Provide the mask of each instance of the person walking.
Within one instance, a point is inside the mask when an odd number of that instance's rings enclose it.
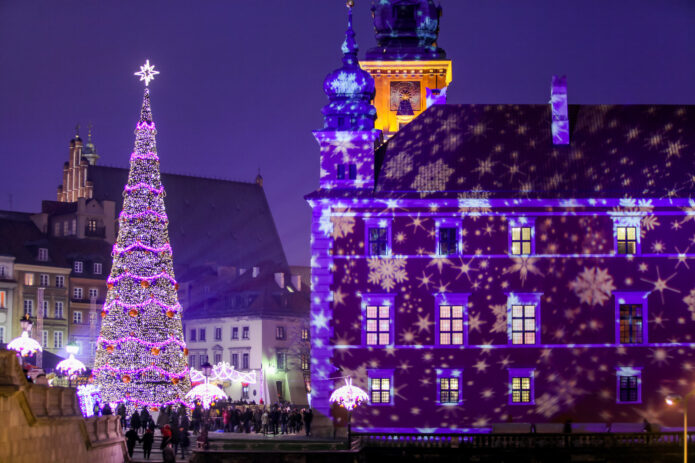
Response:
[[[172,443],[168,442],[164,448],[162,453],[163,459],[163,463],[176,463],[176,455],[172,447]]]
[[[135,410],[132,415],[130,421],[130,427],[136,431],[137,433],[141,425],[141,420],[140,415],[137,410]]]
[[[168,423],[166,426],[165,424],[161,430],[162,440],[162,441],[160,445],[160,449],[163,450],[166,446],[167,444],[171,443],[172,437],[172,432],[171,428]]]
[[[140,442],[140,439],[136,430],[132,426],[125,434],[127,449],[129,456],[132,458],[134,451],[135,446],[137,442]]]
[[[268,428],[269,416],[267,410],[264,410],[261,420],[263,434],[266,435],[268,434]]]
[[[166,425],[168,425],[169,421],[169,416],[166,410],[165,409],[161,409],[156,423],[158,428],[161,430]]]
[[[144,405],[140,413],[140,425],[143,431],[143,432],[149,427],[149,423],[151,419],[151,415],[150,415],[148,410],[147,409]]]
[[[307,436],[311,435],[311,423],[313,419],[313,412],[311,408],[307,408],[303,413],[304,423],[306,435]]]
[[[118,407],[117,408],[116,413],[120,418],[122,428],[125,429],[127,424],[126,421],[127,411],[125,405],[126,404],[120,403]]]
[[[106,403],[103,408],[102,411],[102,416],[108,416],[113,415],[113,413],[109,403]]]
[[[181,427],[179,429],[179,445],[181,452],[181,458],[185,459],[186,457],[185,453],[190,445],[190,441],[189,434],[187,428]]]
[[[154,433],[152,428],[148,427],[143,435],[141,439],[143,444],[143,453],[145,459],[149,460],[154,440]]]

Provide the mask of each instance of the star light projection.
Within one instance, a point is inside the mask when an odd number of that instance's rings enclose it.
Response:
[[[128,182],[124,189],[123,209],[119,217],[119,234],[113,249],[113,267],[107,282],[108,290],[102,311],[103,323],[98,341],[93,374],[105,402],[124,402],[130,411],[143,406],[156,407],[187,402],[183,399],[190,388],[186,345],[183,339],[181,308],[177,296],[178,285],[174,277],[172,251],[169,241],[167,217],[164,202],[165,191],[160,179],[159,162],[156,146],[156,129],[152,118],[149,89],[146,87],[139,121],[136,127],[135,149],[131,155]],[[148,84],[156,73],[147,61],[138,75]]]
[[[133,74],[140,77],[140,81],[144,81],[147,88],[151,80],[153,80],[156,75],[160,74],[160,72],[154,69],[154,65],[150,65],[149,60],[146,60],[146,63],[142,66],[140,66],[140,71]]]

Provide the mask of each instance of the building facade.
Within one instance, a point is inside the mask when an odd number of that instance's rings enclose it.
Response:
[[[690,249],[694,239],[692,161],[695,151],[694,107],[659,105],[568,105],[566,79],[553,78],[549,105],[433,105],[375,150],[371,99],[375,83],[356,77],[356,85],[341,94],[327,91],[334,112],[324,110],[325,126],[314,133],[320,145],[322,173],[318,190],[306,196],[313,210],[312,240],[312,400],[317,413],[330,415],[329,393],[346,377],[370,393],[370,405],[357,408],[352,419],[359,428],[400,430],[475,429],[486,431],[495,423],[508,422],[650,422],[677,425],[682,416],[663,401],[668,393],[689,393],[693,379],[694,279]],[[339,73],[328,74],[325,90],[338,74],[361,76],[350,28],[343,51],[347,57]],[[356,165],[355,175],[346,178],[344,166]],[[353,122],[335,125],[334,113]],[[406,2],[389,2],[395,11]],[[423,8],[434,2],[409,2]]]
[[[0,255],[0,345],[6,345],[12,338],[13,317],[16,309],[14,304],[15,294],[17,288],[17,284],[14,273],[14,256]]]

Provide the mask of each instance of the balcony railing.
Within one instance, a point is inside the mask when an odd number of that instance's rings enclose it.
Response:
[[[104,238],[105,236],[105,227],[99,227],[93,228],[85,227],[85,236],[87,237],[91,237]]]

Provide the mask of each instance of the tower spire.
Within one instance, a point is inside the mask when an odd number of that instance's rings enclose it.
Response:
[[[357,55],[359,48],[355,38],[355,34],[353,28],[353,19],[352,10],[354,6],[354,0],[348,0],[346,5],[348,9],[348,27],[345,34],[345,39],[341,48],[344,55],[343,58],[343,63],[346,65],[354,65],[357,61]]]

